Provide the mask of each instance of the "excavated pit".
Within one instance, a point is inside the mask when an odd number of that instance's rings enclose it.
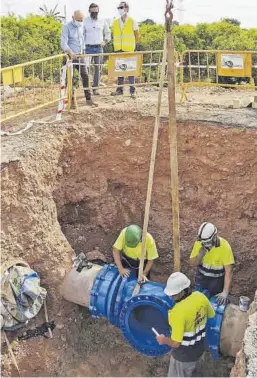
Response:
[[[76,253],[98,250],[106,256],[107,261],[112,262],[112,245],[121,228],[131,223],[142,224],[143,218],[154,121],[153,117],[143,117],[136,113],[103,111],[95,116],[74,116],[72,121],[56,128],[42,127],[16,140],[8,139],[5,143],[4,170],[2,174],[2,188],[3,192],[2,218],[4,238],[3,256],[24,257],[41,275],[42,281],[49,292],[49,316],[57,323],[53,340],[28,340],[17,347],[17,356],[23,376],[163,376],[167,374],[169,356],[150,358],[138,354],[123,340],[120,331],[103,320],[94,321],[87,310],[66,302],[59,297],[59,284],[70,266],[72,247]],[[237,302],[240,295],[247,295],[252,299],[257,283],[257,153],[257,133],[255,129],[235,128],[201,122],[178,122],[179,193],[182,271],[192,278],[194,273],[188,265],[189,256],[199,224],[206,220],[212,221],[232,246],[236,260],[232,293],[233,300]],[[152,279],[164,283],[173,269],[172,226],[170,191],[170,176],[167,119],[163,118],[160,129],[149,228],[156,241],[160,257],[154,266]],[[207,354],[198,376],[229,376],[234,359],[226,358],[214,363]],[[43,320],[42,313],[34,323],[41,324]],[[4,364],[4,368],[11,375],[16,374]]]
[[[142,224],[143,218],[154,120],[150,117],[141,118],[133,114],[128,117],[118,117],[113,121],[113,125],[105,131],[101,130],[89,139],[84,139],[77,136],[71,136],[68,144],[64,145],[58,164],[58,177],[53,195],[57,207],[58,219],[64,234],[74,250],[87,252],[98,249],[107,256],[108,261],[112,261],[112,244],[122,228],[131,223]],[[187,262],[199,224],[206,219],[216,224],[221,233],[232,245],[236,257],[235,278],[232,290],[233,296],[244,295],[252,296],[257,285],[255,255],[257,216],[257,134],[255,130],[228,128],[206,124],[186,123],[179,123],[178,148],[179,171],[180,227],[181,236],[182,268],[188,274],[192,273]],[[154,268],[154,279],[165,281],[172,268],[173,255],[172,246],[172,225],[170,192],[170,170],[168,137],[167,132],[167,120],[163,119],[159,135],[159,141],[154,180],[149,229],[157,242],[160,258]]]

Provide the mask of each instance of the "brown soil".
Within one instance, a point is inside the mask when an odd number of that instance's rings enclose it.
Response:
[[[87,310],[62,300],[58,292],[61,281],[70,265],[72,249],[88,252],[97,247],[111,260],[111,247],[120,229],[131,222],[142,224],[154,120],[150,117],[144,117],[134,112],[101,110],[67,117],[65,121],[55,126],[40,126],[17,138],[5,138],[3,149],[2,198],[3,260],[11,256],[24,258],[40,273],[43,284],[49,291],[48,304],[50,319],[57,321],[53,339],[37,339],[20,342],[16,349],[16,355],[23,376],[166,376],[169,357],[149,358],[134,352],[122,337],[120,331],[103,320],[94,321]],[[187,263],[199,224],[206,219],[216,224],[222,236],[229,240],[236,258],[236,262],[232,292],[233,296],[245,295],[252,296],[257,283],[257,252],[255,246],[257,242],[257,153],[257,133],[255,129],[235,128],[194,121],[186,121],[178,123],[179,182],[182,270],[192,278],[194,274]],[[163,119],[161,127],[154,183],[149,229],[157,242],[160,258],[154,267],[153,280],[164,282],[173,269],[172,228],[170,193],[170,177],[167,120]],[[208,359],[199,373],[203,376],[227,376],[232,366],[230,359],[212,363]],[[9,360],[3,359],[3,375],[15,375],[15,370],[10,369]],[[42,312],[28,327],[44,322]],[[8,334],[10,338],[17,336]]]
[[[59,162],[59,173],[54,194],[59,221],[63,231],[72,247],[76,250],[89,251],[97,247],[111,258],[112,252],[111,246],[121,228],[132,222],[142,224],[150,154],[153,119],[149,117],[140,118],[134,113],[129,118],[129,126],[126,116],[117,114],[112,116],[112,124],[105,128],[103,115],[97,119],[90,121],[96,125],[102,124],[103,128],[96,131],[90,140],[77,139],[77,135],[71,134],[69,144],[64,146]],[[255,228],[257,224],[257,207],[256,164],[257,132],[252,130],[223,128],[206,124],[184,123],[179,125],[179,181],[181,245],[183,265],[183,269],[189,273],[188,258],[199,224],[206,219],[215,223],[224,237],[229,240],[233,248],[237,262],[235,272],[235,282],[233,286],[233,294],[238,295],[243,293],[251,295],[257,283],[255,275],[256,270],[255,253],[251,247],[257,239]],[[163,121],[161,128],[154,183],[149,229],[157,243],[161,258],[154,270],[157,280],[163,271],[168,275],[172,268],[172,226],[170,189],[169,149],[167,131],[167,122]],[[252,148],[245,152],[251,144]],[[161,276],[164,281],[167,276]]]

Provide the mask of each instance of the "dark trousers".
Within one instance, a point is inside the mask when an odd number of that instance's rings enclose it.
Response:
[[[83,63],[83,59],[75,59],[71,62],[73,62],[73,68],[79,72],[82,80],[83,86],[83,88],[88,88],[89,86],[89,78],[86,67],[85,65],[79,65],[75,63]],[[88,100],[90,100],[91,99],[91,95],[90,90],[86,89],[84,89],[85,98]]]
[[[129,83],[129,84],[133,84],[130,87],[130,92],[131,94],[135,93],[135,87],[133,85],[135,82],[135,78],[134,76],[130,76],[128,77]],[[118,77],[118,85],[123,85],[124,83],[125,78],[123,77]],[[117,91],[123,93],[123,87],[119,87],[118,86]]]
[[[128,77],[129,83],[130,85],[131,83],[130,89],[130,93],[133,94],[134,94],[136,89],[134,89],[136,88],[132,85],[135,84],[135,78],[134,76],[130,76]],[[118,85],[123,85],[124,83],[125,77],[118,77]],[[116,92],[123,93],[123,87],[118,87]],[[117,53],[124,52],[121,50],[117,51],[115,52]]]
[[[80,74],[83,86],[83,88],[88,88],[89,86],[89,78],[86,67],[87,66],[83,65],[81,65],[77,63],[82,63],[83,64],[84,62],[83,58],[79,59],[73,59],[72,61],[73,65],[73,69],[78,71]],[[91,98],[91,94],[89,89],[84,89],[85,98],[88,100],[92,99]],[[76,87],[76,79],[74,74],[73,77],[73,86]],[[64,56],[63,63],[63,65],[65,65],[67,60]]]
[[[124,268],[131,270],[133,272],[138,276],[139,265],[140,261],[138,260],[133,259],[128,257],[123,254],[122,253],[121,260],[122,264]],[[148,275],[147,273],[147,278],[150,279],[151,277],[151,271],[149,271]],[[148,261],[148,260],[145,260],[144,263],[144,269],[146,265]]]
[[[98,87],[99,87],[99,83],[101,74],[103,59],[103,57],[98,55],[92,57],[92,61],[94,65],[94,71],[93,84],[93,88]],[[102,54],[103,52],[103,48],[101,47],[96,47],[86,46],[86,54]]]
[[[197,270],[195,281],[197,289],[198,290],[202,292],[205,290],[208,290],[209,296],[210,297],[217,295],[217,294],[222,292],[224,287],[224,276],[216,278],[212,277],[206,277]]]

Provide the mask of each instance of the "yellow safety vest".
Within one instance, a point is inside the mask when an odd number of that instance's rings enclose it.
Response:
[[[133,19],[129,17],[125,23],[124,26],[123,30],[121,30],[120,25],[120,20],[116,18],[113,24],[113,29],[114,51],[118,51],[121,50],[127,52],[131,52],[135,50],[135,44],[136,44],[134,32],[133,27]]]

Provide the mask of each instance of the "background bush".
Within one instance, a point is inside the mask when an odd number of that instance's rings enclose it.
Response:
[[[11,15],[7,17],[1,17],[1,22],[2,26],[1,33],[2,66],[4,67],[42,58],[61,53],[60,46],[60,37],[62,25],[60,21],[48,16],[30,15],[25,18],[18,17]],[[219,22],[209,24],[201,23],[196,26],[188,25],[174,25],[173,29],[176,51],[180,53],[187,49],[217,49],[240,50],[257,50],[257,28],[251,29],[241,29],[239,20],[230,19],[226,19]],[[147,20],[140,24],[140,29],[141,39],[137,46],[137,50],[143,51],[148,50],[162,50],[163,46],[164,29],[164,25],[155,24],[153,20]],[[111,41],[105,48],[105,52],[113,52],[113,47]],[[257,76],[256,71],[254,76]]]

